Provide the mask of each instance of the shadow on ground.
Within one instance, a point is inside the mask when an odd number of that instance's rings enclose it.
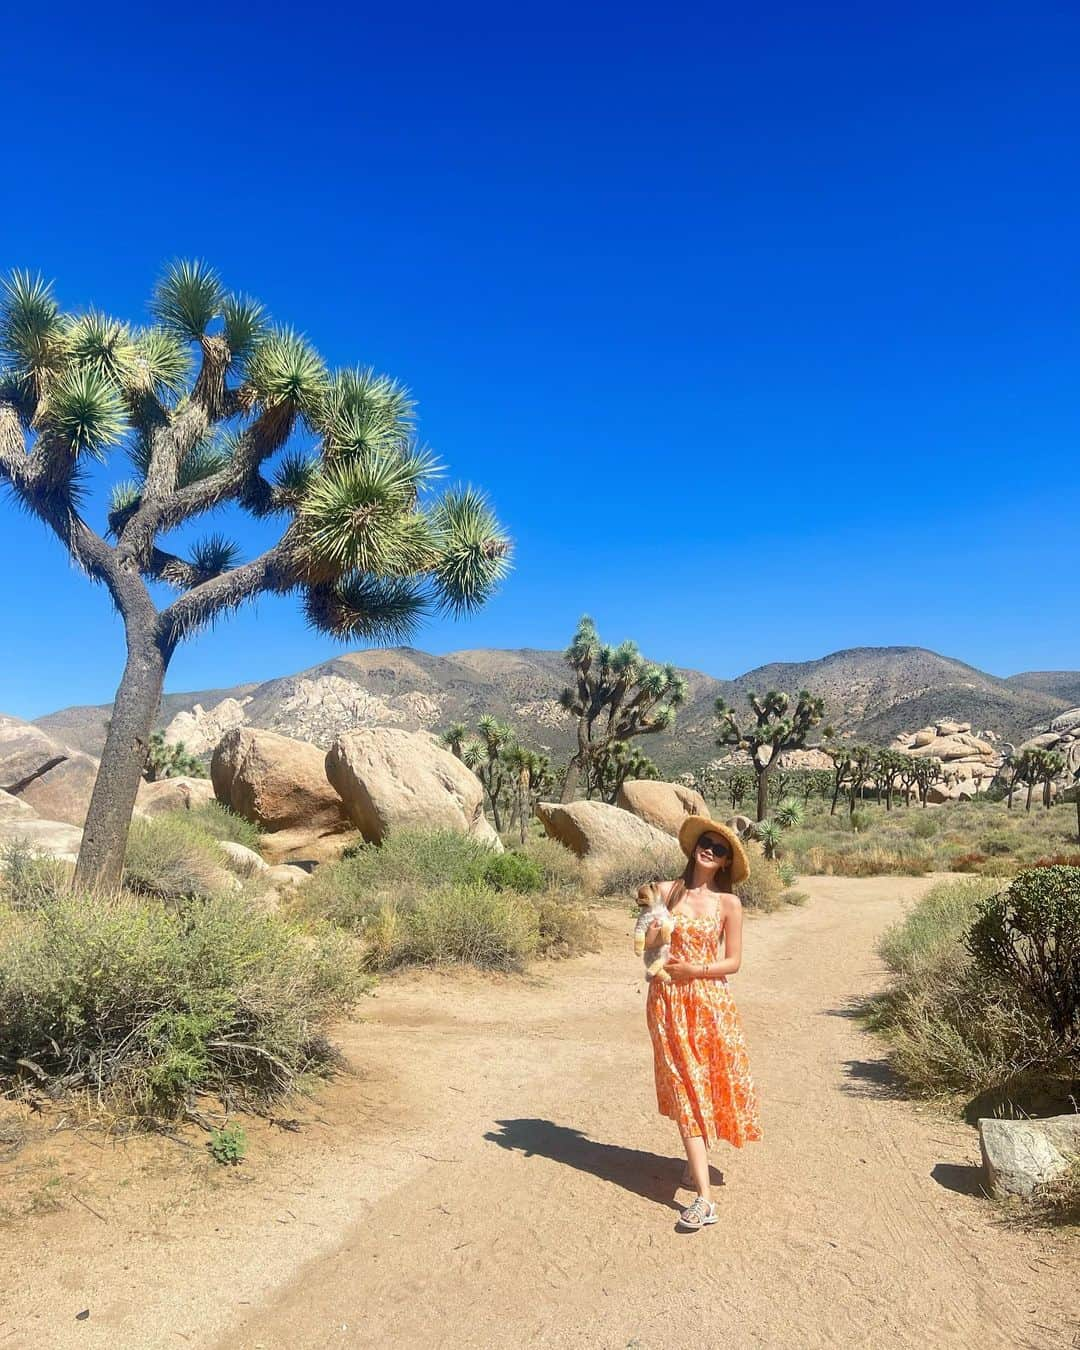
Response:
[[[983,1197],[987,1194],[982,1168],[978,1166],[947,1163],[937,1163],[931,1171],[931,1177],[941,1186],[959,1194]]]
[[[673,1197],[684,1167],[684,1160],[593,1140],[579,1130],[539,1118],[498,1120],[499,1132],[487,1132],[483,1138],[508,1150],[518,1151],[528,1156],[541,1156],[592,1175],[651,1201],[677,1210],[682,1208]],[[714,1182],[721,1184],[722,1176],[715,1167],[711,1171]]]

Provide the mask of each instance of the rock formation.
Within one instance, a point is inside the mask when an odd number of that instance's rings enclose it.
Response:
[[[683,821],[688,815],[709,815],[709,809],[701,794],[684,785],[653,780],[627,780],[621,787],[616,799],[617,806],[669,835],[676,836]]]
[[[264,829],[263,850],[271,864],[297,859],[324,861],[338,857],[355,838],[355,830],[338,795],[326,778],[323,752],[313,746],[268,731],[235,727],[215,748],[211,766],[212,783],[218,799],[238,814]]]
[[[326,776],[338,794],[350,819],[368,842],[380,843],[389,832],[399,829],[452,829],[499,848],[503,847],[483,814],[484,787],[472,771],[428,735],[387,728],[365,728],[338,737],[325,758]]]
[[[686,863],[671,836],[633,814],[618,807],[595,801],[577,801],[566,804],[540,803],[535,812],[547,834],[578,855],[591,882],[598,883],[611,873],[638,861],[655,860],[658,874],[676,875]]]
[[[99,763],[90,756],[52,739],[37,727],[13,717],[0,715],[0,789],[30,805],[38,816],[80,827],[84,824]]]

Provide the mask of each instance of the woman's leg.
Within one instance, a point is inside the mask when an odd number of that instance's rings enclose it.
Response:
[[[683,1142],[687,1157],[690,1174],[693,1179],[695,1189],[707,1202],[711,1201],[710,1182],[710,1172],[705,1141],[701,1136],[690,1135],[681,1130]]]

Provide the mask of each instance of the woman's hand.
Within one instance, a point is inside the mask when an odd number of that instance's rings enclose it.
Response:
[[[667,960],[664,967],[674,983],[679,984],[687,983],[697,978],[702,978],[703,967],[699,964],[680,960]]]

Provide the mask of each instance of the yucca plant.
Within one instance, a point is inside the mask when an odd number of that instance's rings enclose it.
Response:
[[[788,799],[781,802],[774,813],[774,818],[779,826],[784,829],[794,828],[802,825],[804,818],[804,812],[801,803],[793,799]]]
[[[779,857],[783,831],[781,826],[775,819],[766,819],[756,823],[754,830],[755,836],[762,845],[763,853],[766,859],[775,860]]]
[[[588,777],[590,761],[616,743],[663,730],[672,724],[677,708],[685,701],[687,690],[685,678],[671,665],[648,664],[631,640],[614,647],[602,643],[593,620],[585,615],[563,656],[573,675],[573,685],[564,689],[559,702],[577,721],[577,748],[569,762],[564,780],[561,800],[568,803],[576,794],[583,774]]]
[[[152,326],[136,328],[98,312],[65,314],[42,278],[16,271],[0,287],[0,482],[58,537],[78,566],[107,589],[125,624],[128,654],[87,818],[74,884],[90,891],[118,886],[131,815],[169,662],[178,646],[236,608],[266,592],[298,594],[310,625],[341,640],[404,641],[432,609],[466,613],[485,602],[509,566],[510,545],[482,494],[470,488],[431,495],[438,465],[416,442],[413,403],[399,383],[365,369],[331,372],[311,343],[293,330],[272,325],[260,304],[226,290],[215,272],[199,261],[171,265],[152,293]],[[261,555],[242,563],[237,545],[214,533],[184,553],[169,546],[169,533],[223,506],[281,522],[277,540]],[[127,453],[133,472],[114,487],[104,527],[96,530],[86,519],[84,470],[90,459],[104,460],[119,447]],[[159,609],[155,582],[177,592]]]

